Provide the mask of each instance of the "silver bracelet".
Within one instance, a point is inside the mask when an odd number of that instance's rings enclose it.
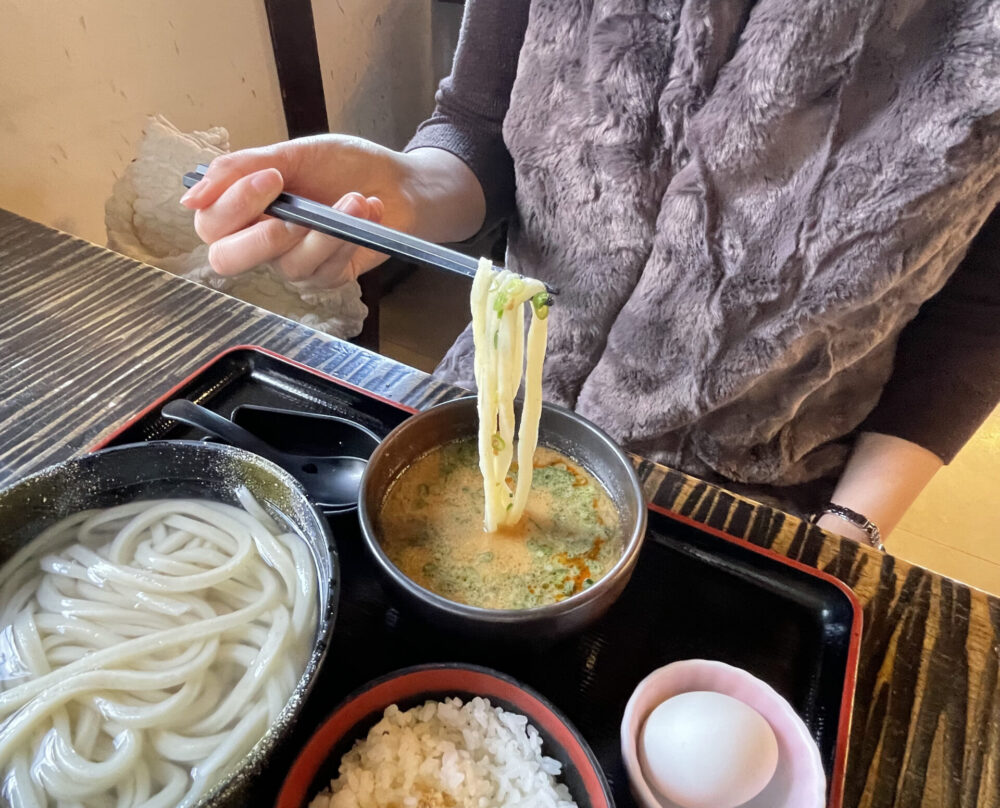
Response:
[[[864,516],[850,509],[831,502],[819,513],[814,517],[813,522],[818,522],[819,518],[826,514],[831,514],[849,523],[865,532],[869,544],[878,551],[885,552],[885,548],[877,525]]]

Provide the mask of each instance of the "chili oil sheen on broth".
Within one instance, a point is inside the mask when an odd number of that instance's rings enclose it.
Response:
[[[588,472],[560,453],[542,446],[535,450],[532,487],[520,522],[488,533],[483,530],[484,500],[475,439],[450,442],[420,457],[395,480],[385,497],[379,517],[380,543],[390,560],[415,583],[448,599],[470,605],[498,609],[528,608],[557,602],[585,590],[602,578],[620,558],[623,546],[618,512],[606,491]],[[516,468],[506,481],[509,486],[516,482]]]

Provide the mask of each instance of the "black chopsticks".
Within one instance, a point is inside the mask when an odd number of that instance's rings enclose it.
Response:
[[[426,241],[361,218],[354,217],[317,202],[293,194],[283,193],[266,209],[265,213],[279,219],[302,225],[318,231],[394,257],[426,264],[471,278],[476,275],[479,260],[451,249]],[[199,165],[196,170],[183,175],[183,184],[189,189],[204,177],[207,166]],[[557,295],[557,290],[546,285],[547,292]]]

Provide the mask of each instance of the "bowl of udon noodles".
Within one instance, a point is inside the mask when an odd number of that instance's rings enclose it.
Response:
[[[337,557],[327,523],[296,481],[278,466],[238,448],[201,442],[161,441],[106,449],[50,467],[0,490],[0,803],[21,806],[230,806],[249,804],[265,762],[282,749],[324,659],[335,619],[339,582]]]
[[[371,458],[362,481],[358,513],[365,543],[386,586],[407,608],[437,625],[487,639],[546,640],[578,631],[600,617],[618,597],[631,577],[645,535],[646,511],[641,486],[629,458],[606,433],[575,412],[553,405],[541,405],[531,485],[519,520],[484,530],[484,485],[476,437],[480,424],[476,397],[465,397],[435,406],[407,420],[386,437]],[[515,461],[501,491],[513,500],[520,469]]]

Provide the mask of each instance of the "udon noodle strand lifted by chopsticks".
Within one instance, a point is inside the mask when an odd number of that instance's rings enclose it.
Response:
[[[206,500],[145,501],[73,515],[51,527],[17,553],[0,571],[0,771],[4,771],[2,793],[7,803],[16,806],[191,806],[204,796],[259,739],[284,708],[303,671],[316,632],[317,596],[315,567],[308,547],[297,535],[279,527],[245,490],[238,491],[243,509]]]
[[[482,259],[472,286],[471,301],[479,416],[479,455],[485,493],[485,530],[492,532],[500,526],[516,524],[522,516],[531,486],[542,399],[542,369],[547,335],[548,293],[541,282],[519,276],[507,270],[494,273],[490,260]],[[513,492],[507,481],[513,458],[515,426],[514,401],[524,370],[524,397],[517,437],[517,480]],[[523,308],[529,302],[533,311],[528,332],[526,357]]]

